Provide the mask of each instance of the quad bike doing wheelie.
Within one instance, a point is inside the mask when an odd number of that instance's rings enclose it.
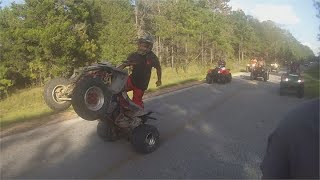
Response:
[[[148,119],[156,119],[150,116],[151,112],[146,112],[137,105],[131,101],[127,94],[125,87],[128,76],[127,72],[111,65],[107,63],[99,63],[75,71],[70,79],[57,78],[52,80],[45,86],[44,95],[45,100],[49,107],[59,111],[67,109],[72,104],[74,111],[82,118],[86,120],[99,120],[97,127],[97,133],[104,141],[114,141],[121,137],[124,137],[130,140],[135,150],[142,153],[150,153],[156,150],[159,145],[159,133],[156,127],[155,127],[146,123]]]

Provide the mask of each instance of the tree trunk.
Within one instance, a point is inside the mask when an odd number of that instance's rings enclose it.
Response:
[[[171,66],[173,69],[174,65],[174,51],[173,42],[173,38],[172,36],[171,50]]]
[[[242,50],[241,55],[242,58],[241,59],[243,62],[244,58],[244,52]]]
[[[141,35],[140,34],[140,29],[138,19],[138,0],[136,0],[135,3],[135,9],[134,7],[135,15],[135,23],[137,32],[137,36]]]
[[[201,33],[201,54],[202,52],[201,61],[203,65],[204,57],[204,49],[203,45],[204,47],[203,42],[203,36]]]
[[[241,51],[240,48],[240,44],[239,42],[238,53],[238,61],[240,61],[240,55]]]
[[[165,56],[166,61],[166,65],[168,65],[169,55],[169,48],[170,47],[166,46],[166,58]]]
[[[162,50],[161,45],[161,39],[162,38],[158,37],[158,47],[159,55],[158,55],[160,63],[162,62],[162,58],[161,51]]]
[[[185,51],[186,55],[185,62],[186,66],[188,63],[188,57],[189,59],[188,54],[188,49],[187,42],[186,40],[185,47]]]
[[[213,62],[213,49],[211,47],[210,52],[210,64],[214,63]]]

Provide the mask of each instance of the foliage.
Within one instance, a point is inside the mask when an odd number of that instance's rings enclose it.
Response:
[[[73,69],[99,61],[108,61],[118,65],[131,52],[135,50],[135,41],[137,37],[145,33],[152,33],[155,37],[154,50],[164,67],[171,67],[177,72],[188,70],[191,62],[202,66],[213,64],[220,59],[224,59],[228,62],[242,62],[254,57],[263,58],[268,62],[277,61],[281,62],[295,60],[307,60],[315,56],[309,47],[303,45],[288,32],[280,28],[273,22],[269,21],[261,22],[241,11],[232,11],[228,4],[229,0],[80,0],[25,0],[23,4],[13,4],[8,7],[0,7],[0,88],[2,94],[21,88],[35,84],[41,85],[51,78],[58,76],[68,76],[72,73]]]

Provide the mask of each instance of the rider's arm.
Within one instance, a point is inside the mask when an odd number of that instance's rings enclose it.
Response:
[[[120,65],[116,68],[123,69],[129,65],[126,63],[124,63]]]
[[[119,69],[123,69],[127,67],[127,66],[131,66],[136,64],[135,59],[136,61],[136,55],[135,53],[131,53],[128,57],[127,60],[123,61],[123,63],[119,66],[118,67]]]
[[[157,77],[158,79],[156,83],[157,86],[161,86],[162,84],[161,78],[162,76],[162,71],[161,66],[157,66],[156,69],[157,73]]]
[[[157,76],[157,80],[156,85],[157,87],[162,85],[162,80],[161,82],[162,75],[162,71],[160,63],[158,58],[154,53],[150,54],[153,55],[151,59],[152,59],[152,67],[156,68]]]

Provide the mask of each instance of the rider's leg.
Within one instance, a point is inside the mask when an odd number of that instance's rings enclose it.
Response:
[[[133,86],[134,87],[130,76],[129,76],[126,83],[126,91],[128,92],[133,90]]]
[[[144,96],[144,91],[140,89],[136,88],[134,88],[133,91],[133,97],[132,101],[136,104],[140,106],[143,110],[144,107],[144,104],[142,100],[143,94]]]
[[[136,104],[142,108],[144,108],[144,104],[143,103],[142,98],[144,94],[144,91],[134,86],[132,82],[131,77],[129,76],[126,84],[126,88],[127,92],[129,91],[133,91],[133,96],[132,101]]]

